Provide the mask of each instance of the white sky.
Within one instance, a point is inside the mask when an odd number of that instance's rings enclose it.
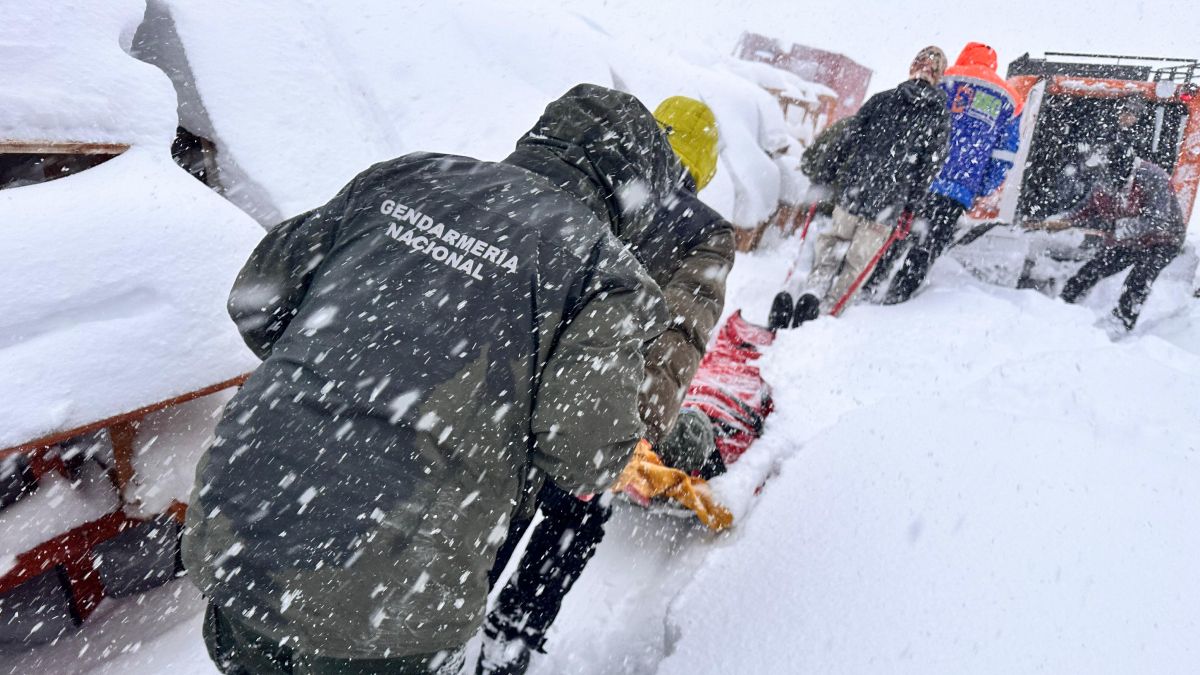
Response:
[[[999,51],[1001,76],[1008,62],[1027,51],[1036,57],[1048,50],[1155,56],[1200,58],[1200,11],[1195,3],[1178,0],[1095,2],[1052,0],[995,0],[991,2],[914,2],[910,0],[829,1],[773,0],[554,0],[554,4],[574,10],[617,34],[642,36],[669,48],[682,49],[702,44],[729,54],[743,29],[774,36],[786,44],[796,42],[843,53],[875,70],[871,90],[890,87],[906,77],[909,60],[924,45],[935,44],[943,48],[952,62],[966,41],[987,42]]]

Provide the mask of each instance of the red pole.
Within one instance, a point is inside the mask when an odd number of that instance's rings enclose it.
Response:
[[[808,209],[805,220],[803,224],[801,236],[801,243],[805,242],[809,229],[809,227],[815,215],[818,204],[818,202],[814,202]]]
[[[868,276],[874,269],[887,250],[895,241],[905,238],[910,231],[913,217],[911,213],[905,213],[901,215],[900,221],[883,245],[876,253],[869,263],[860,273],[843,296],[839,299],[830,312],[832,316],[839,316],[845,306]]]
[[[798,265],[799,259],[803,249],[803,244],[806,238],[811,223],[814,217],[819,202],[813,202],[807,212],[802,228],[800,243],[800,248],[792,262],[784,281],[785,288],[793,275]]]

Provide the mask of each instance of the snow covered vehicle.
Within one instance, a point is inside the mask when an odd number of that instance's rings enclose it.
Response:
[[[0,256],[0,398],[4,403],[0,418],[0,651],[52,641],[81,623],[105,597],[140,592],[173,578],[177,572],[177,539],[196,459],[222,403],[256,362],[227,317],[223,303],[231,282],[263,231],[255,221],[194,178],[171,157],[178,124],[173,87],[165,74],[125,53],[145,9],[141,2],[94,3],[80,12],[29,11],[0,27],[0,39],[22,60],[0,87],[0,222],[4,223]],[[189,168],[203,179],[204,145],[191,142],[192,152],[175,151],[194,159]]]
[[[1195,80],[1199,63],[1194,60],[1047,52],[1042,60],[1023,55],[1008,66],[1008,84],[1026,99],[1021,122],[1021,143],[1014,166],[1002,188],[980,202],[969,216],[976,223],[949,253],[983,280],[1011,287],[1033,288],[1056,296],[1066,279],[1091,257],[1102,237],[1076,230],[1059,232],[1027,231],[1020,226],[1025,222],[1042,220],[1068,210],[1086,196],[1106,161],[1106,153],[1117,137],[1120,110],[1133,111],[1130,130],[1139,155],[1162,166],[1170,175],[1185,221],[1190,218],[1200,180],[1200,91]],[[1189,246],[1163,273],[1164,278],[1178,277],[1190,282],[1197,268],[1197,253]]]

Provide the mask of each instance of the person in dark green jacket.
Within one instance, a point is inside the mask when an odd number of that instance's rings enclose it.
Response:
[[[278,225],[266,235],[241,272],[229,297],[230,314],[263,363],[230,402],[198,467],[184,543],[184,565],[209,602],[206,632],[210,653],[223,672],[453,672],[484,615],[489,570],[522,495],[543,479],[576,496],[600,492],[611,483],[645,430],[637,411],[646,345],[667,327],[664,293],[618,237],[656,239],[663,228],[654,214],[672,194],[681,167],[648,110],[629,94],[581,84],[553,103],[510,158],[498,163],[420,152],[375,165],[358,176],[326,205]]]

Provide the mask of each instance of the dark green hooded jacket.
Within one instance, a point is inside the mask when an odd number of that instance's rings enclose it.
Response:
[[[505,163],[421,153],[378,164],[357,177],[326,205],[278,225],[268,233],[238,276],[228,305],[248,345],[265,360],[228,406],[198,470],[184,547],[185,566],[204,593],[239,621],[296,649],[338,658],[375,658],[427,653],[462,646],[474,633],[483,615],[489,568],[528,480],[543,475],[576,494],[596,492],[610,484],[644,430],[637,411],[645,345],[667,327],[662,291],[615,235],[657,237],[656,209],[671,193],[681,168],[649,112],[630,95],[582,84],[554,102]]]

